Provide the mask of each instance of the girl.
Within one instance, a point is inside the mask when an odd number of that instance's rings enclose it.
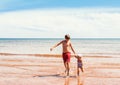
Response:
[[[81,56],[80,54],[76,56],[77,60],[77,73],[78,77],[80,73],[80,68],[82,72],[84,72],[83,69],[82,57],[81,59],[82,55]]]

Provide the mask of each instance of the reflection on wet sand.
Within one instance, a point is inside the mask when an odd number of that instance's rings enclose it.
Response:
[[[78,83],[77,85],[83,85],[83,81],[81,80],[80,76],[77,77]]]
[[[67,77],[66,76],[64,85],[69,85],[69,77]]]
[[[77,80],[77,85],[84,85],[83,82],[83,81],[80,76],[76,78]],[[69,85],[70,83],[70,79],[71,78],[67,77],[66,76],[64,85]]]

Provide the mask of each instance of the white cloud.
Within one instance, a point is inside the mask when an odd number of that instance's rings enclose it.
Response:
[[[83,8],[79,9],[62,9],[40,10],[39,9],[33,10],[29,10],[10,12],[0,14],[0,37],[44,37],[63,37],[64,35],[64,34],[68,33],[73,37],[120,37],[120,23],[119,25],[120,19],[120,11],[118,8],[110,9],[111,8],[105,9],[96,8],[92,9]]]

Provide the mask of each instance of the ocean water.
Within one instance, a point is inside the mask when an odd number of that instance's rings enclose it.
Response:
[[[55,48],[51,53],[50,48],[51,47],[56,44],[63,39],[52,38],[54,39],[50,38],[36,38],[38,39],[34,38],[29,39],[27,38],[1,38],[0,41],[0,53],[5,53],[22,54],[61,54],[62,52],[61,45]],[[120,41],[119,37],[118,39],[96,39],[98,38],[90,39],[91,38],[86,39],[82,38],[83,39],[71,39],[72,44],[75,51],[79,54],[79,53],[84,54],[88,54],[95,55],[93,54],[102,55],[115,55],[119,56],[120,54]]]

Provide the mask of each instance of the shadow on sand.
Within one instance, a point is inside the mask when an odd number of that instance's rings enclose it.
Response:
[[[60,74],[54,74],[50,75],[36,75],[32,77],[57,77],[64,78],[68,78],[68,77],[64,76]],[[69,76],[70,79],[71,78],[76,78],[76,76]]]
[[[79,77],[73,76],[68,76],[70,77],[66,76],[62,76],[59,74],[55,74],[51,75],[36,75],[32,77],[55,77],[59,78],[57,77],[61,78],[65,78],[65,80],[64,85],[70,85],[70,82],[71,78],[76,78],[77,80],[77,85],[85,85],[83,83],[83,79],[82,81],[79,75]]]
[[[55,74],[51,75],[36,75],[32,77],[56,77],[65,78],[65,76],[61,76],[60,74]]]

